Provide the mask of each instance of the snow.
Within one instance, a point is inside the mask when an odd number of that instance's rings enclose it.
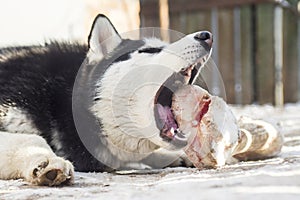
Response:
[[[192,168],[169,168],[161,170],[131,171],[125,171],[114,173],[75,173],[75,185],[64,187],[50,187],[32,186],[21,180],[0,180],[0,199],[39,199],[46,200],[59,199],[63,200],[68,199],[120,199],[124,200],[128,199],[132,200],[137,199],[195,199],[199,200],[204,199],[241,199],[245,200],[252,199],[262,200],[273,199],[300,199],[300,104],[290,104],[282,108],[275,108],[269,105],[262,106],[252,105],[244,107],[231,106],[236,116],[244,115],[256,118],[264,119],[278,126],[285,137],[285,144],[280,155],[274,158],[260,161],[243,162],[233,165],[229,165],[216,169],[199,170]]]

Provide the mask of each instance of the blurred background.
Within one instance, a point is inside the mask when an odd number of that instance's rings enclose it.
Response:
[[[172,29],[186,34],[200,30],[209,30],[214,34],[213,58],[218,67],[224,81],[228,103],[240,104],[273,104],[281,107],[284,103],[296,102],[300,101],[300,0],[294,0],[196,0],[22,0],[0,0],[0,47],[19,45],[41,44],[51,40],[65,40],[86,43],[88,34],[94,17],[99,13],[107,15],[120,33],[144,27],[161,27],[165,29]],[[173,37],[163,32],[161,37],[168,41],[174,41]]]

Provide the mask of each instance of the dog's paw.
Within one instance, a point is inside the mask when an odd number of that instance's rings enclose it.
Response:
[[[72,164],[70,162],[59,157],[53,157],[39,163],[32,171],[30,181],[32,184],[41,185],[53,186],[64,185],[71,185],[74,181],[74,168]]]

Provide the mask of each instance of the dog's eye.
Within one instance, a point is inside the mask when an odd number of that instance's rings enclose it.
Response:
[[[147,48],[146,48],[138,50],[138,53],[148,53],[153,54],[158,53],[162,51],[163,47],[157,47],[159,48],[155,47],[157,48],[151,47]]]

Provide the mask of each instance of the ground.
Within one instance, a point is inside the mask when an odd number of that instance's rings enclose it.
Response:
[[[244,107],[231,107],[237,116],[245,115],[257,118],[262,118],[279,126],[280,131],[285,135],[285,143],[281,154],[274,158],[261,161],[243,162],[234,165],[230,165],[217,169],[203,170],[199,170],[192,168],[171,168],[160,170],[136,171],[125,171],[114,174],[108,173],[75,173],[75,185],[66,187],[48,187],[32,186],[21,180],[0,181],[0,199],[39,199],[48,200],[59,199],[63,200],[68,199],[107,199],[111,200],[116,199],[129,200],[140,199],[170,199],[174,200],[179,199],[195,199],[199,200],[204,199],[241,199],[245,200],[250,199],[261,199],[265,200],[270,199],[300,199],[300,104],[291,104],[281,108],[275,108],[271,106],[257,106],[253,105]]]

